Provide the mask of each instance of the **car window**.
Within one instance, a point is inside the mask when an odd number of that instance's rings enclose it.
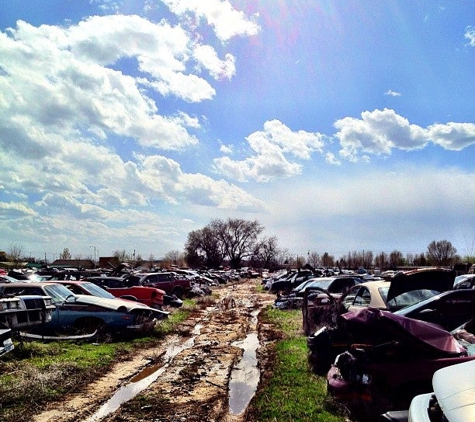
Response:
[[[342,293],[349,289],[349,288],[355,284],[353,279],[343,278],[341,279],[335,279],[328,288],[329,293]]]
[[[112,299],[115,299],[115,296],[114,296],[109,292],[98,286],[92,283],[86,283],[82,284],[83,288],[92,295],[94,296]],[[81,291],[76,293],[81,294]]]
[[[353,303],[353,305],[358,306],[362,306],[366,307],[370,305],[371,301],[371,294],[369,290],[365,287],[361,287],[358,292],[355,296]]]
[[[56,284],[49,284],[51,285],[46,285],[44,286],[44,290],[47,294],[48,296],[52,297],[53,301],[57,303],[62,302],[64,302],[67,298],[71,296],[74,298],[74,294],[70,291],[64,286]],[[72,301],[72,298],[69,298],[70,301]]]
[[[351,306],[352,306],[356,296],[361,287],[357,286],[354,287],[352,288],[347,292],[342,301],[342,305],[347,309]]]
[[[407,307],[420,302],[429,298],[439,293],[438,291],[425,289],[420,289],[418,290],[410,291],[399,295],[392,299],[387,303],[388,308],[393,311]]]

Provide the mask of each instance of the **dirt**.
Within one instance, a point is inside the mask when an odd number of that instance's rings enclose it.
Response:
[[[244,349],[238,345],[254,330],[258,337],[257,364],[261,379],[265,379],[269,370],[266,350],[275,338],[273,331],[259,322],[259,311],[274,302],[275,296],[255,291],[259,281],[252,279],[230,285],[214,288],[212,296],[218,296],[215,302],[196,312],[182,324],[174,334],[169,336],[157,347],[139,350],[130,360],[117,363],[110,371],[78,393],[66,397],[59,403],[53,403],[44,411],[33,418],[34,422],[76,422],[80,421],[95,422],[139,421],[170,422],[195,421],[238,422],[247,420],[246,409],[238,412],[230,411],[229,387],[233,368],[240,362]],[[138,386],[140,382],[150,384],[135,396],[121,404],[117,410],[99,410],[108,406],[115,393],[120,389],[119,398],[135,395],[126,391],[132,385]],[[158,377],[154,382],[147,375]]]

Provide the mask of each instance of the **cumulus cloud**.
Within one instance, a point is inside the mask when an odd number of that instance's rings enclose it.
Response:
[[[224,42],[235,36],[249,36],[256,35],[260,30],[259,25],[254,21],[250,19],[242,12],[235,9],[229,1],[225,0],[162,0],[170,9],[175,15],[185,15],[191,13],[195,15],[198,19],[205,19],[209,25],[213,27],[216,35],[220,40]]]
[[[117,225],[125,223],[135,208],[150,208],[158,203],[206,205],[220,209],[253,211],[265,209],[263,203],[235,185],[200,174],[185,174],[177,162],[161,155],[156,155],[156,150],[182,152],[199,142],[194,133],[202,129],[200,119],[179,110],[179,102],[172,114],[161,113],[159,95],[190,103],[212,99],[216,92],[203,74],[208,73],[210,80],[231,79],[235,73],[234,57],[227,53],[222,60],[212,46],[201,44],[182,26],[173,26],[165,21],[155,23],[138,16],[93,16],[71,26],[42,25],[38,27],[18,20],[16,27],[0,33],[0,53],[2,60],[0,71],[0,147],[0,180],[8,182],[8,189],[30,203],[31,209],[21,203],[0,203],[2,215],[37,217],[48,226],[46,220],[55,216],[67,216],[80,225],[87,219],[93,222],[115,221]],[[249,30],[236,30],[236,34],[245,35]],[[238,12],[230,14],[238,23]]]
[[[254,155],[243,160],[232,160],[228,157],[215,158],[214,163],[219,172],[229,178],[243,182],[253,180],[260,182],[268,182],[275,179],[290,177],[300,173],[302,169],[302,165],[288,158],[289,156],[302,160],[309,160],[314,152],[323,153],[324,136],[318,133],[307,132],[302,130],[295,132],[278,120],[273,120],[265,122],[263,131],[255,132],[246,138],[246,139]]]
[[[339,131],[334,135],[340,142],[341,147],[340,156],[350,161],[368,161],[368,154],[385,155],[390,155],[393,149],[410,151],[424,148],[429,141],[446,149],[453,150],[460,150],[475,143],[475,124],[467,123],[452,123],[432,125],[426,128],[412,124],[406,119],[389,109],[361,112],[361,119],[346,117],[335,122],[334,126]]]

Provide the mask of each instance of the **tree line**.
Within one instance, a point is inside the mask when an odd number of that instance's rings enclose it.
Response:
[[[315,268],[320,267],[338,267],[348,269],[367,268],[365,269],[377,268],[381,270],[394,269],[406,266],[452,266],[459,263],[471,264],[475,263],[475,256],[470,256],[461,257],[454,246],[448,240],[432,241],[427,247],[427,251],[416,254],[409,253],[405,255],[396,249],[389,253],[381,252],[376,254],[369,250],[351,251],[337,259],[327,252],[320,254],[314,251],[309,251],[306,255],[298,255],[292,254],[286,249],[279,246],[278,239],[274,236],[270,237],[262,236],[265,228],[256,220],[252,221],[241,219],[228,218],[227,220],[214,219],[203,228],[189,232],[182,252],[174,250],[167,253],[162,261],[168,265],[187,266],[191,268],[219,268],[225,266],[237,268],[244,266],[273,269],[285,267],[300,268],[307,264]],[[25,260],[23,255],[24,249],[20,244],[11,245],[9,253],[0,252],[0,261],[20,262]],[[117,250],[113,255],[121,262],[136,262],[143,261],[142,257],[134,252],[130,255],[124,250]],[[66,247],[60,255],[60,259],[71,259],[71,253]],[[149,261],[155,261],[154,257],[150,255]]]

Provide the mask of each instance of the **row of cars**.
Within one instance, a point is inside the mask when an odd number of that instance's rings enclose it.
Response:
[[[355,279],[354,285],[341,292],[336,286],[341,283],[338,277],[321,278],[319,287],[311,288],[312,280],[294,290],[289,296],[300,295],[304,326],[308,336],[309,360],[314,371],[326,376],[328,391],[332,397],[344,403],[356,420],[366,421],[381,419],[385,421],[464,422],[475,420],[462,411],[463,419],[445,419],[441,412],[432,411],[428,408],[414,410],[423,403],[436,401],[432,377],[440,370],[454,368],[459,365],[475,370],[475,292],[472,288],[473,276],[466,276],[456,279],[454,272],[441,269],[427,269],[405,273],[398,273],[391,281]],[[450,389],[457,390],[456,383],[447,387],[440,397]],[[424,400],[418,398],[412,406],[412,399],[424,393]],[[467,393],[473,396],[474,381]],[[284,300],[281,296],[276,298],[276,305]],[[409,419],[411,405],[413,414]]]
[[[210,295],[212,286],[235,280],[236,276],[221,271],[207,274],[186,270],[145,272],[131,270],[126,264],[121,264],[112,271],[81,272],[75,269],[45,269],[36,272],[12,271],[7,274],[0,274],[0,356],[13,350],[12,334],[28,339],[58,339],[97,338],[105,334],[111,335],[148,332],[152,330],[158,321],[167,317],[169,313],[166,308],[183,306],[183,298]]]

